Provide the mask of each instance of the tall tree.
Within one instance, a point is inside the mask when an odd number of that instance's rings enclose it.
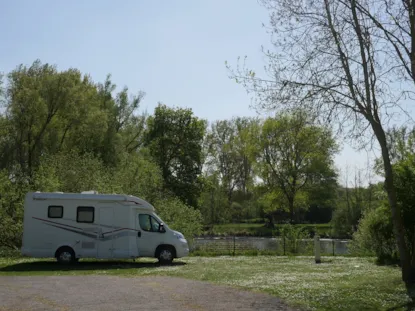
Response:
[[[247,190],[253,179],[252,160],[249,156],[252,145],[251,139],[258,123],[257,119],[237,117],[230,120],[220,120],[216,121],[211,125],[211,129],[206,138],[206,143],[208,146],[208,159],[206,164],[214,170],[218,171],[220,175],[221,183],[227,196],[229,205],[231,205],[234,191],[237,189],[241,190],[246,194]]]
[[[162,172],[165,188],[169,190],[176,195],[184,202],[189,205],[196,207],[201,190],[200,176],[202,168],[202,147],[206,126],[206,122],[194,116],[190,109],[178,108],[170,108],[165,105],[159,104],[156,108],[153,116],[148,117],[147,125],[148,129],[145,135],[145,144],[149,149],[151,155],[159,166]]]
[[[262,97],[261,105],[270,108],[282,108],[287,109],[295,107],[307,108],[317,113],[326,122],[335,122],[348,132],[354,140],[364,138],[363,134],[368,130],[376,138],[381,150],[385,180],[385,188],[387,192],[402,268],[402,279],[410,290],[415,283],[415,253],[411,255],[410,246],[405,241],[405,226],[397,202],[392,165],[385,130],[386,119],[394,109],[404,109],[400,102],[402,94],[389,87],[395,76],[394,66],[390,61],[390,49],[383,49],[383,41],[379,36],[379,29],[369,17],[364,13],[362,8],[368,10],[370,2],[331,0],[305,2],[286,0],[264,0],[260,1],[271,11],[271,27],[274,37],[272,41],[277,51],[268,53],[270,80],[256,78],[253,72],[248,70],[236,74],[247,87]],[[412,8],[409,8],[410,18],[414,17]]]
[[[207,136],[208,151],[209,155],[208,165],[211,165],[220,175],[221,183],[227,197],[229,207],[232,202],[233,193],[238,181],[238,176],[240,173],[239,169],[240,169],[235,149],[236,131],[234,122],[230,120],[220,120],[213,123],[211,127],[211,130]]]
[[[272,118],[268,118],[264,123],[262,128],[260,140],[258,142],[257,161],[259,169],[259,177],[263,179],[271,192],[276,191],[282,196],[279,201],[286,205],[290,214],[291,221],[298,221],[295,211],[299,204],[303,203],[307,204],[305,200],[298,202],[300,198],[300,194],[305,194],[308,186],[321,180],[332,179],[335,175],[333,169],[333,156],[336,149],[336,145],[329,130],[313,125],[307,117],[301,111],[294,114],[282,114]]]
[[[0,121],[7,133],[0,143],[2,147],[2,157],[7,158],[1,163],[3,168],[10,167],[11,162],[19,167],[23,174],[30,178],[39,164],[41,157],[74,150],[84,153],[92,153],[102,159],[105,164],[115,165],[122,151],[134,152],[142,143],[142,135],[144,127],[144,116],[137,115],[136,111],[145,93],[140,92],[134,96],[129,96],[127,87],[117,94],[113,95],[116,86],[112,83],[109,75],[103,84],[96,84],[86,75],[82,75],[77,69],[70,69],[59,72],[55,66],[35,61],[30,67],[20,65],[8,75],[8,83],[6,91],[6,112]]]
[[[375,26],[378,30],[376,34],[378,38],[382,39],[385,44],[381,47],[386,50],[390,57],[389,62],[396,74],[395,77],[415,83],[415,1],[411,0],[402,0],[398,1],[384,0],[372,0],[368,2],[360,0],[355,0],[353,5],[359,13],[367,17],[371,25]],[[352,4],[345,3],[350,9]]]
[[[239,117],[234,119],[236,131],[235,147],[235,151],[237,155],[238,159],[239,169],[239,173],[237,176],[237,185],[239,189],[246,195],[253,183],[254,177],[253,164],[253,160],[250,156],[252,148],[256,148],[254,142],[258,137],[259,133],[259,119],[255,118]]]
[[[82,80],[80,72],[74,69],[70,69],[64,72],[58,72],[55,67],[47,64],[43,65],[37,60],[28,68],[24,66],[20,66],[9,74],[9,78],[7,92],[7,109],[6,116],[10,125],[13,129],[11,133],[14,146],[14,151],[19,167],[30,177],[39,161],[40,154],[55,146],[45,144],[50,129],[55,126],[55,121],[61,112],[72,108],[72,105],[76,105],[83,100],[87,100],[88,97],[86,88],[92,87],[87,80]],[[63,139],[57,139],[55,131],[53,139],[56,143]]]

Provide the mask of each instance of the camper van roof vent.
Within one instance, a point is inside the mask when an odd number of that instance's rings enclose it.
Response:
[[[94,190],[89,190],[91,191],[84,191],[80,193],[82,194],[98,194],[98,192]]]

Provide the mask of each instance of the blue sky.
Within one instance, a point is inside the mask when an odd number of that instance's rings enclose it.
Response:
[[[159,101],[171,106],[191,107],[195,114],[210,121],[238,116],[252,116],[257,113],[249,107],[251,102],[244,88],[228,78],[225,61],[235,64],[238,56],[248,56],[249,66],[260,72],[265,63],[261,51],[261,45],[269,45],[269,36],[261,25],[268,22],[268,12],[254,0],[207,0],[203,1],[177,0],[125,0],[121,1],[95,0],[54,1],[50,0],[0,0],[0,27],[1,31],[0,72],[8,72],[21,63],[29,65],[36,59],[57,65],[60,70],[73,67],[90,74],[95,81],[103,81],[108,73],[112,73],[112,80],[120,88],[126,85],[133,94],[141,90],[147,93],[140,109],[152,112]],[[342,153],[336,157],[336,165],[343,170],[348,164],[352,170],[355,165],[366,169],[367,156],[365,152],[358,154],[345,144]]]

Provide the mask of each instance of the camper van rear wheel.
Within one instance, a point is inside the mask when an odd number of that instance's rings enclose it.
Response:
[[[165,247],[160,250],[158,257],[160,263],[163,264],[168,264],[172,263],[174,256],[172,249],[168,247]]]
[[[56,257],[58,262],[62,264],[68,264],[76,262],[74,261],[76,260],[74,250],[69,247],[61,247],[57,252]]]

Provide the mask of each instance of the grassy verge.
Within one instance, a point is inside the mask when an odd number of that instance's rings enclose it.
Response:
[[[204,235],[225,236],[229,235],[244,236],[254,236],[269,237],[279,235],[281,230],[286,226],[277,224],[274,229],[268,228],[264,226],[264,223],[230,223],[228,224],[220,224],[214,225],[209,229],[202,233]],[[330,224],[298,224],[293,226],[300,228],[307,232],[311,234],[316,232],[322,237],[329,237],[331,234],[331,228]]]
[[[277,257],[271,256],[249,257],[240,257],[191,257],[178,261],[173,266],[161,267],[152,260],[142,259],[138,262],[124,262],[82,261],[78,264],[70,267],[63,267],[52,261],[41,261],[33,259],[15,258],[0,258],[0,276],[13,275],[83,275],[87,274],[116,275],[131,277],[151,275],[166,275],[206,281],[257,291],[266,292],[279,297],[292,305],[317,310],[384,310],[408,302],[404,287],[400,279],[400,272],[399,268],[376,266],[371,258],[323,257],[323,263],[319,265],[314,264],[312,257]]]

